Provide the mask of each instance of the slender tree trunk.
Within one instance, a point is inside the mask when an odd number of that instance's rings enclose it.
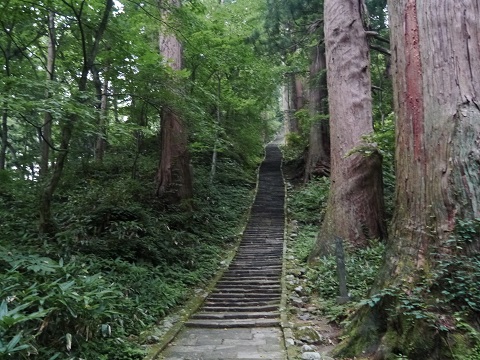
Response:
[[[40,140],[41,148],[41,154],[39,168],[39,173],[42,178],[47,174],[49,165],[50,149],[53,145],[52,138],[52,125],[53,119],[51,111],[46,111],[44,115],[44,123],[42,129],[40,130],[41,136]],[[49,35],[48,40],[47,69],[47,85],[54,81],[55,62],[56,54],[56,45],[55,22],[55,13],[51,10],[48,15],[48,31]],[[47,86],[46,94],[46,98],[51,98],[51,93]]]
[[[5,170],[7,161],[6,156],[8,145],[8,104],[6,99],[2,104],[3,107],[2,112],[1,133],[0,160],[0,170]],[[5,76],[8,77],[10,76],[10,60],[9,62],[11,42],[8,42],[5,53]],[[8,88],[5,90],[8,91]]]
[[[480,232],[470,233],[471,239],[453,252],[447,243],[455,237],[454,231],[460,222],[474,224],[480,216],[480,6],[477,0],[453,1],[440,1],[433,4],[416,0],[389,0],[395,109],[397,114],[396,137],[396,205],[390,240],[387,247],[386,261],[373,289],[373,294],[386,288],[398,290],[398,297],[382,297],[375,307],[362,308],[354,319],[349,339],[341,349],[343,354],[354,354],[368,349],[376,354],[375,359],[387,359],[395,352],[404,354],[410,359],[450,359],[457,340],[464,341],[461,332],[455,326],[447,332],[438,331],[423,320],[410,317],[400,311],[400,297],[408,298],[414,290],[423,279],[431,279],[437,269],[439,257],[453,262],[458,255],[478,256],[480,251]],[[431,289],[425,288],[425,303],[435,305],[442,297],[441,290],[432,285]],[[445,309],[437,322],[455,324],[455,320]],[[478,321],[478,313],[471,310],[465,321]]]
[[[4,102],[4,108],[2,111],[1,137],[0,158],[0,170],[5,170],[6,168],[6,153],[8,145],[8,111],[6,107],[6,102]]]
[[[103,84],[100,111],[99,123],[99,127],[100,133],[97,138],[96,145],[96,149],[95,153],[97,161],[102,161],[106,150],[107,142],[107,133],[108,111],[108,81],[106,78]]]
[[[55,225],[53,222],[51,214],[51,204],[54,193],[60,182],[64,167],[66,162],[74,127],[78,119],[78,114],[72,113],[65,121],[61,128],[60,150],[57,156],[55,164],[49,180],[46,184],[42,191],[39,209],[40,214],[39,219],[39,228],[41,233],[51,233],[55,232]],[[95,34],[94,42],[90,48],[87,49],[86,34],[82,32],[82,41],[84,46],[83,63],[81,74],[78,84],[79,93],[83,93],[87,90],[88,76],[94,64],[99,51],[99,46],[107,27],[108,21],[113,5],[113,0],[105,0],[105,7],[102,19]],[[77,18],[79,28],[83,29],[82,18]],[[77,100],[81,102],[86,100]]]
[[[319,44],[313,48],[311,54],[310,79],[316,79],[310,84],[309,99],[309,110],[310,116],[315,118],[320,117],[320,119],[315,121],[312,125],[310,130],[308,151],[306,156],[304,181],[307,182],[314,176],[330,176],[330,136],[328,120],[325,118],[328,114],[327,99],[326,67],[325,50],[323,46]]]
[[[165,198],[168,202],[177,203],[189,199],[193,196],[193,192],[192,175],[190,167],[190,159],[188,149],[188,136],[186,127],[178,109],[175,109],[167,104],[164,108],[161,115],[161,127],[160,138],[161,156],[156,178],[156,195]],[[161,31],[159,38],[159,48],[161,54],[170,67],[174,70],[180,70],[183,68],[182,47],[176,36],[165,31]],[[166,5],[174,7],[180,6],[179,0],[168,0]],[[166,22],[170,20],[169,12],[164,12],[162,16]]]
[[[221,92],[221,78],[219,74],[218,78],[217,91],[217,107],[216,116],[215,133],[214,146],[212,154],[212,159],[210,175],[210,184],[214,183],[213,182],[216,171],[218,147],[218,141],[219,143],[218,135],[221,118],[221,110],[220,106]]]
[[[116,90],[112,81],[112,101],[111,99],[113,106],[113,114],[115,123],[119,123],[119,119],[118,102],[118,97],[116,93]]]
[[[325,0],[325,29],[328,89],[329,94],[331,153],[331,188],[325,217],[318,235],[316,246],[311,255],[311,260],[318,255],[333,252],[334,237],[337,236],[356,246],[365,246],[368,239],[383,238],[387,235],[384,219],[382,169],[380,153],[364,142],[362,137],[373,132],[371,106],[371,85],[369,67],[369,52],[367,40],[361,17],[361,5],[358,0]],[[366,155],[357,150],[361,148],[367,149],[370,154]]]
[[[101,162],[103,161],[103,159],[106,147],[106,139],[108,108],[108,80],[107,78],[102,82],[99,71],[94,67],[92,70],[97,96],[98,106],[98,130],[99,132],[95,141],[94,157],[96,161]],[[105,71],[105,75],[108,71],[108,67]]]

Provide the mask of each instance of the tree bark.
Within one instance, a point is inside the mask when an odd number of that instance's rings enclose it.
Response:
[[[218,77],[217,90],[217,95],[216,118],[215,128],[214,141],[214,145],[212,153],[212,158],[210,176],[210,184],[212,184],[215,176],[217,163],[218,148],[219,140],[219,130],[221,119],[221,77],[219,73]]]
[[[170,203],[178,203],[183,200],[190,199],[193,195],[193,191],[192,178],[190,168],[190,161],[187,144],[187,134],[180,117],[170,109],[167,108],[162,111],[161,119],[162,117],[160,139],[162,148],[160,164],[157,172],[156,181],[156,195],[164,198]]]
[[[6,168],[6,153],[8,145],[8,111],[6,107],[7,105],[5,101],[4,103],[4,107],[2,111],[1,135],[0,157],[0,170],[5,170]]]
[[[381,157],[374,147],[365,143],[362,137],[373,132],[372,122],[371,87],[369,64],[369,52],[367,40],[361,17],[361,3],[357,0],[325,0],[324,7],[328,92],[330,120],[331,156],[331,188],[325,217],[318,235],[316,245],[310,256],[310,261],[320,254],[332,253],[335,235],[356,246],[365,246],[368,239],[377,238],[383,239],[386,235],[386,228],[384,220],[383,189]]]
[[[108,80],[106,77],[106,73],[108,73],[108,66],[105,72],[105,78],[103,82],[101,80],[99,71],[94,66],[92,70],[95,87],[96,89],[98,105],[97,104],[98,112],[98,134],[95,142],[94,157],[97,162],[102,162],[105,153],[107,142],[106,138],[107,134],[108,108]]]
[[[305,169],[304,182],[306,183],[315,176],[330,176],[330,140],[329,125],[326,117],[328,113],[327,98],[326,67],[325,50],[323,46],[319,44],[312,49],[311,56],[310,74],[309,111],[311,117],[316,118],[320,117],[320,119],[315,121],[311,126],[309,137],[309,144],[305,164]]]
[[[372,291],[373,295],[384,288],[396,288],[407,297],[422,278],[429,278],[435,272],[439,257],[455,258],[447,244],[460,221],[469,222],[480,217],[480,47],[480,6],[477,0],[435,2],[435,7],[426,2],[415,0],[389,0],[395,109],[397,114],[396,135],[396,205],[390,240],[387,247],[386,261]],[[362,308],[354,319],[350,338],[342,348],[343,355],[368,349],[376,351],[376,359],[384,359],[396,351],[415,359],[449,359],[454,345],[441,338],[441,333],[429,327],[418,337],[423,321],[415,319],[406,322],[403,314],[390,315],[398,307],[399,298],[383,299],[373,308]],[[456,251],[469,256],[478,255],[480,250],[480,234],[476,232],[471,240]],[[433,291],[427,295],[434,304],[439,299]]]
[[[3,105],[2,114],[1,131],[0,135],[1,139],[0,154],[0,170],[5,170],[7,162],[6,156],[8,145],[8,105],[7,100],[4,100],[2,104]],[[5,55],[4,53],[5,61],[5,66],[4,64],[5,72],[5,76],[8,78],[10,75],[10,61],[11,41],[8,41],[7,45],[5,48]],[[8,85],[6,89],[6,93],[8,90]]]
[[[53,119],[51,111],[46,111],[44,115],[44,121],[42,129],[40,130],[41,134],[40,144],[41,146],[41,154],[39,166],[39,175],[43,178],[48,173],[50,153],[50,149],[53,145],[52,138],[52,125]],[[55,70],[56,50],[55,18],[55,14],[53,11],[49,11],[48,16],[48,40],[47,63],[47,85],[55,80],[54,74]],[[46,94],[46,98],[51,97],[51,92],[47,87]]]
[[[296,73],[290,73],[289,76],[290,83],[289,86],[289,122],[288,124],[289,128],[289,132],[294,133],[299,133],[299,125],[296,113],[299,110],[303,107],[303,87],[301,81]]]
[[[161,116],[160,145],[161,156],[159,165],[155,180],[156,184],[155,194],[159,197],[163,197],[168,203],[178,203],[192,198],[193,194],[192,175],[190,167],[190,160],[188,148],[188,139],[187,130],[179,110],[174,108],[173,104],[168,104],[163,108]],[[159,38],[159,49],[161,54],[169,66],[174,70],[181,70],[183,67],[182,51],[182,46],[174,34],[171,34],[166,31],[161,31]],[[167,5],[173,7],[179,7],[181,3],[177,0],[168,0]],[[166,23],[170,19],[169,12],[164,12],[162,16]]]

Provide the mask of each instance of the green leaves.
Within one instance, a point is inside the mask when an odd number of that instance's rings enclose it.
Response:
[[[3,299],[0,305],[0,339],[4,347],[3,351],[10,352],[14,350],[19,352],[33,348],[41,349],[44,340],[58,340],[67,334],[67,343],[70,335],[70,348],[84,338],[88,338],[97,336],[102,324],[107,324],[120,314],[118,300],[124,296],[117,285],[109,284],[99,275],[91,275],[75,263],[71,262],[61,264],[45,257],[18,253],[14,254],[6,254],[2,253],[1,259],[7,263],[6,272],[0,276],[0,281],[4,286],[0,291],[0,299]]]

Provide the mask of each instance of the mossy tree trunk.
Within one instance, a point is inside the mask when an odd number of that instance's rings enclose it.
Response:
[[[396,205],[391,234],[385,257],[386,261],[373,289],[372,295],[386,288],[396,289],[408,300],[414,288],[423,279],[432,277],[438,264],[437,258],[454,257],[447,245],[459,221],[466,222],[480,218],[480,4],[477,0],[454,1],[441,0],[434,4],[415,0],[389,0],[395,109],[397,114],[396,135]],[[373,307],[363,307],[355,316],[348,340],[339,348],[342,355],[357,354],[363,351],[376,353],[376,359],[390,358],[393,353],[401,353],[413,359],[448,359],[451,345],[440,338],[440,332],[432,327],[425,328],[425,321],[412,318],[398,311],[400,301],[398,297],[385,296]],[[480,252],[480,235],[478,231],[460,252],[470,256]],[[425,294],[434,304],[438,299],[434,292]]]
[[[363,25],[361,0],[325,0],[324,5],[327,76],[330,122],[331,156],[331,189],[325,217],[318,235],[316,245],[310,257],[311,260],[320,254],[333,252],[334,237],[337,236],[356,246],[364,246],[369,238],[383,238],[387,235],[384,221],[383,188],[381,166],[381,156],[375,148],[364,143],[363,137],[373,132],[372,117],[371,83],[369,65],[369,51],[366,33]],[[359,149],[367,150],[360,153]]]

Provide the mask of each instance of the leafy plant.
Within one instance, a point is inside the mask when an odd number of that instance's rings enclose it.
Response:
[[[310,181],[305,185],[289,193],[289,203],[288,207],[289,213],[289,217],[301,223],[319,225],[325,212],[326,204],[328,198],[329,184],[330,186],[329,179],[325,177],[317,178]]]
[[[69,351],[83,341],[101,338],[100,330],[103,325],[118,331],[115,327],[115,318],[120,315],[118,301],[124,295],[118,285],[106,283],[100,274],[90,274],[87,269],[73,261],[64,264],[62,260],[57,262],[49,258],[27,254],[7,252],[3,248],[0,254],[1,267],[3,271],[0,280],[3,286],[0,292],[0,336],[5,353],[18,352],[27,357],[29,353],[43,354],[43,346],[47,345],[50,350],[62,351],[62,348]]]

